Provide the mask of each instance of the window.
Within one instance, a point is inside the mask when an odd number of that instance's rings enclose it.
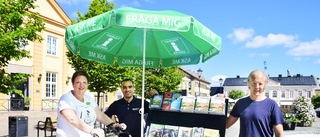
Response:
[[[311,91],[307,91],[307,98],[311,98]]]
[[[293,91],[290,91],[289,94],[289,98],[293,98]]]
[[[298,91],[298,96],[302,96],[302,91]]]
[[[47,53],[48,55],[52,55],[56,56],[57,54],[57,38],[56,38],[49,36],[48,35],[47,42]]]
[[[56,97],[57,81],[57,75],[56,73],[48,72],[46,74],[46,97],[51,98],[52,98]]]
[[[285,91],[281,91],[281,98],[285,98]]]
[[[106,92],[105,95],[105,103],[108,103],[108,92]]]
[[[277,91],[273,91],[273,97],[276,98],[277,98]]]
[[[23,50],[27,50],[26,44],[27,46],[28,42],[26,38],[19,38],[18,40],[14,40],[14,42],[19,42],[19,44],[18,49]]]
[[[116,92],[116,100],[121,99],[123,96],[122,92],[119,90],[117,91]]]
[[[269,91],[265,91],[265,96],[268,97],[269,97]]]

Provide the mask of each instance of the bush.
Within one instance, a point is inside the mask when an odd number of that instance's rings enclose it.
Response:
[[[315,121],[315,112],[314,107],[309,101],[309,99],[306,99],[305,96],[300,96],[298,97],[293,102],[293,110],[296,116],[299,120],[307,125],[312,126],[314,121]]]
[[[230,98],[234,100],[238,99],[245,96],[244,92],[239,90],[233,90],[231,91],[230,92],[228,95],[229,97]]]
[[[291,113],[289,112],[283,112],[283,117],[285,122],[288,124],[289,128],[291,128],[291,126],[292,122],[297,123],[301,121],[295,116],[295,115],[292,111]]]
[[[320,107],[320,95],[314,95],[313,97],[312,95],[311,101],[314,106],[315,109]]]

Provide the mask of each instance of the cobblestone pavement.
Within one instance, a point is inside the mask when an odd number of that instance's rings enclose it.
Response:
[[[286,137],[320,137],[320,118],[316,118],[316,120],[312,127],[296,127],[295,130],[285,130],[284,132]],[[226,137],[237,137],[239,134],[239,130],[240,120],[238,120],[235,124],[228,129],[226,131]]]
[[[37,110],[33,111],[12,111],[8,112],[2,111],[0,113],[0,137],[8,137],[9,135],[9,116],[27,116],[28,118],[28,137],[37,137],[37,129],[35,128],[39,120],[40,121],[45,121],[46,117],[56,117],[57,115],[56,110],[50,111],[44,111]],[[44,132],[42,131],[39,132],[39,137],[44,137]],[[47,132],[47,136],[50,135],[50,132]],[[54,134],[55,136],[55,131]]]
[[[28,116],[28,137],[37,137],[37,131],[36,126],[38,121],[44,121],[46,117],[56,117],[57,115],[56,110],[50,111],[44,111],[37,110],[33,111],[18,111],[6,112],[4,111],[0,112],[0,137],[8,137],[9,133],[9,122],[8,117],[11,116]],[[296,127],[295,130],[286,130],[285,133],[286,137],[301,137],[299,136],[306,137],[320,137],[320,118],[316,118],[316,122],[314,123],[312,127]],[[226,137],[237,137],[239,134],[239,119],[233,126],[226,130]],[[44,137],[44,132],[40,130],[39,135],[40,137]],[[47,135],[50,135],[50,132],[47,132]],[[55,131],[54,134],[55,136]]]

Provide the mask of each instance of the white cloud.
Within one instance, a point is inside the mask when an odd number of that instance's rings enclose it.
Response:
[[[293,48],[288,51],[287,52],[288,55],[297,56],[319,56],[320,54],[320,40],[316,40],[309,42],[305,42],[301,43],[296,47]]]
[[[144,1],[151,4],[155,2],[155,0],[146,0]]]
[[[252,39],[253,33],[254,35],[254,30],[251,28],[248,29],[244,28],[237,28],[239,29],[234,29],[232,33],[231,33],[226,36],[234,41],[234,43],[246,41],[250,39]]]
[[[314,63],[319,64],[320,64],[320,59],[319,59]]]
[[[297,38],[299,37],[297,36],[281,34],[268,34],[268,36],[267,37],[259,36],[253,37],[255,38],[251,41],[249,41],[247,42],[245,47],[248,48],[255,48],[266,47],[270,47],[280,45],[284,45],[286,47],[292,47],[297,45],[298,43]]]
[[[251,53],[247,55],[249,56],[248,57],[252,58],[257,57],[266,57],[270,55],[269,53],[260,53],[262,54],[256,53]]]
[[[84,2],[89,3],[92,1],[90,0],[56,0],[56,2],[60,3],[58,4],[72,5],[77,5],[79,3],[83,3]]]
[[[311,58],[306,57],[302,57],[298,56],[294,58],[294,60],[299,61],[306,61],[310,59]]]
[[[219,79],[222,78],[223,79],[223,83],[227,77],[228,76],[221,75],[217,75],[212,77],[211,77],[210,81],[211,79],[210,83],[211,81],[211,85],[209,86],[214,87],[220,86],[220,84]]]
[[[76,20],[77,16],[78,18],[77,12],[78,11],[72,13],[70,18]]]
[[[134,7],[140,7],[142,5],[137,1],[133,1],[133,3],[132,3]]]

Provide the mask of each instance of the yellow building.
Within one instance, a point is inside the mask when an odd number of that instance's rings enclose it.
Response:
[[[67,48],[65,45],[65,30],[67,26],[71,24],[69,17],[65,13],[57,3],[55,0],[39,0],[34,4],[40,6],[30,12],[39,12],[41,16],[45,23],[45,30],[39,33],[44,39],[41,43],[37,42],[28,42],[28,45],[24,48],[29,51],[30,51],[32,58],[28,59],[23,59],[19,61],[12,60],[7,67],[7,73],[21,73],[32,74],[35,76],[29,78],[22,84],[18,87],[23,91],[24,96],[32,98],[30,104],[30,109],[37,110],[48,108],[56,108],[57,102],[60,96],[65,93],[69,91],[71,85],[68,78],[72,75],[73,72],[66,56]],[[1,110],[6,109],[20,109],[18,108],[14,108],[14,99],[21,99],[21,95],[13,94],[8,95],[0,94],[1,101],[6,100],[8,108],[0,108]]]

